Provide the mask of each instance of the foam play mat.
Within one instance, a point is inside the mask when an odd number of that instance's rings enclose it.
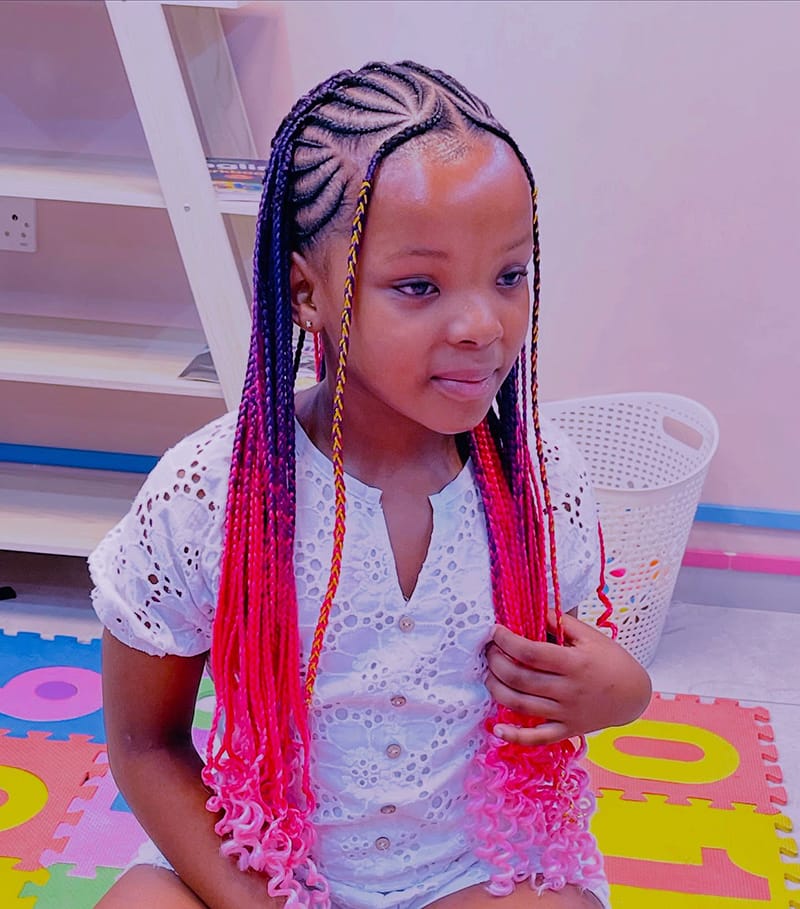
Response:
[[[590,769],[599,799],[594,828],[606,857],[614,909],[755,909],[759,907],[800,908],[800,867],[788,817],[783,810],[787,803],[767,711],[724,699],[706,703],[685,695],[672,699],[656,695],[644,716],[633,725],[596,734],[590,741]],[[71,637],[44,638],[34,633],[0,634],[0,908],[5,909],[90,909],[137,852],[145,836],[118,791],[108,770],[102,722],[99,641],[81,642]],[[201,750],[210,725],[213,690],[204,679],[195,716],[195,742]]]

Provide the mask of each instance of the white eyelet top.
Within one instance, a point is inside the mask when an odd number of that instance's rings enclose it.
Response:
[[[455,479],[430,499],[434,522],[429,550],[411,597],[406,601],[401,591],[381,506],[381,492],[347,475],[347,520],[341,579],[325,639],[310,716],[313,745],[311,769],[317,800],[315,858],[335,894],[345,893],[348,906],[379,909],[409,898],[460,863],[471,850],[465,806],[464,778],[492,703],[485,684],[485,650],[494,622],[486,529],[481,499],[469,461]],[[128,513],[90,556],[94,607],[103,624],[123,643],[149,654],[194,655],[208,651],[219,583],[223,520],[236,414],[231,412],[178,443],[153,469]],[[596,506],[582,461],[573,445],[550,424],[543,426],[549,483],[554,507],[562,603],[565,612],[585,599],[599,584],[599,559]],[[329,574],[334,514],[332,465],[297,425],[296,460],[297,494],[295,562],[300,631],[304,655],[308,653]]]

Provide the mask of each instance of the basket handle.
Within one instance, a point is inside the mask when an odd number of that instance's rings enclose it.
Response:
[[[687,424],[680,420],[670,416],[663,416],[662,421],[662,429],[666,436],[687,446],[696,451],[700,451],[704,444],[704,435],[694,427]]]

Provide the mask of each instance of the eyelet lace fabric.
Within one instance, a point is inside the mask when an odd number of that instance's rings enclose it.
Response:
[[[378,490],[347,476],[347,521],[341,581],[331,614],[310,713],[312,778],[317,796],[315,859],[329,881],[334,899],[356,909],[381,909],[428,892],[460,866],[471,850],[464,781],[492,703],[485,684],[485,651],[494,623],[485,518],[470,463],[430,501],[434,524],[429,550],[409,600],[401,593]],[[232,412],[193,434],[166,453],[146,481],[127,516],[108,534],[90,558],[94,607],[103,624],[123,643],[152,655],[195,655],[209,649],[217,593],[227,484],[236,417]],[[567,610],[584,600],[600,578],[596,507],[583,463],[573,446],[549,424],[542,425],[554,511],[563,609]],[[331,464],[297,426],[295,567],[302,649],[308,653],[329,573],[334,515]]]

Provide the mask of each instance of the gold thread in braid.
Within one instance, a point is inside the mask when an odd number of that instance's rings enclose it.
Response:
[[[318,670],[319,661],[334,599],[340,581],[343,546],[345,531],[346,495],[344,476],[342,434],[343,408],[343,397],[346,378],[346,365],[349,343],[356,272],[359,252],[371,184],[365,180],[361,185],[352,227],[342,310],[335,386],[334,391],[331,436],[335,499],[335,516],[330,574],[326,591],[320,611],[312,642],[305,682],[305,693],[306,707],[310,705]]]
[[[559,644],[564,643],[564,635],[562,617],[562,607],[558,577],[557,558],[551,496],[547,476],[540,427],[540,417],[538,399],[538,357],[540,281],[538,227],[538,209],[537,204],[538,188],[534,187],[532,192],[533,210],[532,220],[534,241],[534,304],[531,361],[532,401],[532,412],[535,434],[537,457],[544,496],[545,514],[548,530],[548,538],[550,546],[550,563],[554,594],[554,609],[556,617],[556,637]]]

